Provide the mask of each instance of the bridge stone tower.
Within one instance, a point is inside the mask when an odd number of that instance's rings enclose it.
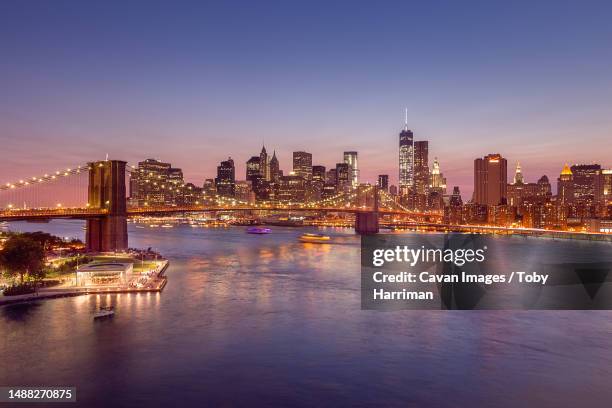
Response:
[[[89,208],[98,208],[107,210],[107,214],[101,217],[88,219],[86,235],[87,250],[95,252],[108,252],[121,251],[128,248],[126,193],[126,161],[108,160],[89,163],[90,168],[89,173],[88,204]]]
[[[379,200],[378,195],[379,191],[377,186],[374,186],[374,206],[373,211],[364,212],[360,212],[356,213],[355,218],[355,231],[359,234],[363,235],[376,234],[379,232],[379,222],[378,215]]]

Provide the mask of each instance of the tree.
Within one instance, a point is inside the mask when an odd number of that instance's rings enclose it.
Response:
[[[3,248],[0,252],[0,266],[4,267],[12,277],[19,275],[22,285],[26,275],[37,280],[42,279],[45,273],[43,268],[44,264],[45,256],[44,250],[41,244],[35,240],[25,236],[20,235],[16,235],[10,237],[5,243]]]

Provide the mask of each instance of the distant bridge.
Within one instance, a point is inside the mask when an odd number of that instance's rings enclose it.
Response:
[[[342,193],[334,197],[320,200],[312,203],[281,204],[277,203],[247,203],[223,197],[216,197],[213,204],[182,206],[156,206],[128,207],[126,189],[127,162],[118,160],[108,160],[93,162],[70,169],[1,185],[0,192],[10,194],[24,190],[33,191],[40,191],[43,196],[53,195],[54,191],[48,187],[58,181],[80,175],[87,174],[87,205],[81,208],[66,208],[58,204],[56,208],[7,208],[0,211],[0,221],[38,220],[63,218],[82,219],[87,220],[87,248],[92,251],[114,251],[126,249],[128,244],[127,227],[127,217],[142,215],[162,215],[179,213],[241,211],[274,212],[305,212],[348,213],[355,215],[355,231],[361,234],[378,233],[379,217],[386,215],[406,217],[426,222],[441,221],[442,213],[412,211],[398,204],[386,194],[372,186],[368,191],[373,197],[373,207],[358,206],[355,202],[356,193]],[[339,202],[347,202],[344,206],[333,205]]]

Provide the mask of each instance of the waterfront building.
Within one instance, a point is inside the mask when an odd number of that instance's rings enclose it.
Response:
[[[386,174],[381,174],[383,175],[378,175],[378,180],[377,185],[380,190],[386,192],[388,192],[389,188],[389,176]]]
[[[312,177],[312,154],[302,151],[293,152],[293,172],[295,176],[302,177],[305,181],[310,181]]]
[[[499,154],[490,154],[482,158],[477,158],[474,162],[474,203],[480,205],[495,206],[507,203],[507,161]]]
[[[602,169],[596,177],[595,190],[595,199],[598,209],[598,217],[609,218],[612,216],[612,170],[608,169]]]
[[[315,201],[321,199],[323,195],[323,190],[326,180],[326,170],[325,166],[317,165],[312,166],[312,180],[309,191],[307,194],[307,199],[310,201]]]
[[[130,181],[131,195],[130,204],[140,206],[160,206],[170,204],[174,202],[172,191],[169,187],[173,185],[170,180],[175,181],[179,180],[182,181],[182,172],[180,169],[172,168],[170,163],[162,162],[155,159],[147,159],[138,163],[137,168],[132,171]]]
[[[202,203],[203,193],[203,189],[199,187],[192,183],[186,183],[180,190],[176,200],[177,205],[184,205],[188,206],[195,205],[199,205]]]
[[[255,201],[255,194],[253,191],[252,181],[248,180],[241,180],[235,182],[235,191],[234,198],[241,201],[252,203]],[[261,176],[257,178],[261,181]]]
[[[251,187],[255,197],[259,201],[264,201],[273,198],[273,184],[269,181],[265,180],[262,175],[258,175],[251,180]]]
[[[348,164],[349,170],[349,178],[350,184],[352,188],[356,188],[358,186],[359,182],[358,156],[358,154],[356,151],[345,151],[343,155],[344,163]]]
[[[124,286],[128,284],[133,274],[133,263],[109,262],[93,262],[79,267],[76,272],[76,285],[89,287],[92,286]]]
[[[215,184],[214,179],[205,179],[202,189],[202,193],[205,198],[210,198],[214,197],[217,193]]]
[[[222,161],[218,167],[217,165],[217,176],[215,180],[215,183],[218,194],[225,197],[235,197],[235,168],[233,159],[230,156],[227,161]]]
[[[323,186],[321,193],[321,198],[324,199],[332,197],[336,195],[336,184],[334,183],[328,183],[326,182]]]

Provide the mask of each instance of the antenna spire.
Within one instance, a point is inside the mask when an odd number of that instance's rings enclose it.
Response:
[[[408,130],[408,110],[406,106],[405,111],[405,129]]]

